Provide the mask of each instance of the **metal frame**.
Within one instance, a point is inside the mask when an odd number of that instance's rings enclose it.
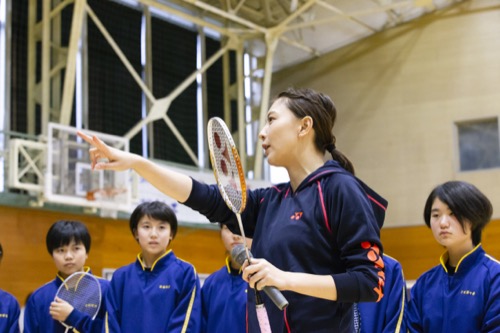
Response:
[[[46,147],[46,143],[20,139],[11,139],[9,142],[9,163],[8,186],[14,188],[30,191],[39,192],[43,192],[45,159]]]
[[[289,32],[299,32],[306,28],[329,24],[336,21],[345,20],[360,26],[370,34],[405,21],[404,10],[423,13],[461,1],[455,0],[390,0],[386,1],[370,0],[362,1],[367,9],[358,9],[348,12],[342,10],[330,0],[227,0],[223,1],[209,0],[136,0],[136,4],[142,7],[146,20],[148,50],[151,46],[150,17],[152,9],[183,19],[202,29],[206,29],[219,33],[224,43],[218,52],[208,59],[204,59],[202,66],[185,79],[179,86],[166,96],[156,96],[152,95],[151,57],[148,51],[144,77],[135,71],[123,53],[85,0],[42,0],[42,20],[36,21],[37,0],[29,0],[29,38],[28,87],[29,133],[35,134],[35,112],[37,104],[41,106],[42,116],[42,134],[46,134],[48,122],[54,122],[69,126],[75,91],[76,57],[87,17],[94,22],[130,73],[147,98],[148,115],[124,135],[128,140],[138,134],[142,127],[158,120],[165,122],[195,164],[201,167],[205,165],[205,161],[199,161],[200,152],[193,152],[168,115],[170,105],[199,75],[203,75],[212,64],[222,57],[225,71],[224,88],[225,120],[230,122],[229,100],[236,99],[238,107],[238,137],[239,149],[245,169],[253,172],[254,179],[262,179],[263,155],[257,152],[252,160],[246,155],[247,137],[245,133],[248,127],[253,127],[252,132],[258,132],[265,122],[270,95],[275,51],[283,44],[296,48],[311,56],[319,56],[323,53],[317,46],[308,45],[307,41],[292,37]],[[251,105],[258,114],[254,118],[259,122],[248,122],[245,118],[245,107],[242,62],[243,53],[249,50],[248,44],[254,41],[261,41],[265,48],[262,65],[264,75],[253,77],[256,86],[260,87],[261,98],[260,105]],[[60,36],[60,13],[69,3],[74,5],[70,40],[67,46],[61,45],[61,41],[52,36]],[[238,62],[238,79],[235,87],[230,87],[227,79],[228,65],[226,55],[229,50],[236,50]],[[388,17],[383,27],[373,27],[367,18],[376,14],[383,14]],[[36,82],[36,44],[41,42],[41,81]],[[315,10],[329,13],[327,18],[315,18]],[[255,145],[255,152],[260,151],[258,141],[255,137],[250,144]]]

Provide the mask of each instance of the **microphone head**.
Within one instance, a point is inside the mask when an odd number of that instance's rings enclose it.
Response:
[[[236,263],[240,265],[243,265],[244,261],[247,259],[247,255],[245,247],[243,244],[239,244],[235,246],[234,246],[232,250],[231,251],[231,256]],[[253,258],[249,250],[249,252],[250,258]]]

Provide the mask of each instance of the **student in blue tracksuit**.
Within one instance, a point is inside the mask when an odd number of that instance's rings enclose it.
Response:
[[[18,302],[14,296],[7,292],[0,289],[0,333],[20,333],[19,325],[20,307]],[[3,257],[3,249],[0,243],[0,264]]]
[[[87,259],[91,244],[91,237],[86,226],[82,222],[61,220],[54,223],[49,230],[46,237],[47,250],[52,257],[58,271],[56,278],[34,291],[28,299],[25,309],[24,320],[24,333],[66,332],[66,328],[61,322],[75,329],[68,332],[93,333],[102,332],[105,309],[103,300],[98,314],[93,320],[88,315],[76,310],[68,303],[60,299],[54,300],[57,291],[65,279],[73,273],[82,271],[90,272],[90,268],[84,266]],[[99,279],[103,296],[106,292],[109,282],[104,279]]]
[[[242,215],[246,235],[253,238],[252,249],[255,259],[243,265],[243,277],[251,287],[260,290],[266,286],[273,286],[281,290],[290,303],[284,311],[279,310],[266,295],[262,294],[273,332],[350,332],[354,329],[353,302],[379,301],[383,295],[384,267],[378,219],[384,220],[386,202],[354,176],[354,169],[351,163],[336,147],[336,139],[332,131],[336,118],[336,108],[328,96],[309,89],[290,89],[278,95],[267,113],[267,121],[259,135],[264,152],[270,165],[285,167],[291,181],[273,187],[248,191],[246,207]],[[216,186],[203,184],[187,176],[160,166],[145,158],[107,146],[96,136],[91,137],[79,132],[79,136],[93,146],[89,151],[93,170],[123,170],[131,168],[165,194],[202,213],[212,222],[221,222],[233,228],[238,224],[235,215],[226,205]],[[248,318],[249,332],[258,332],[254,293],[248,293]],[[334,160],[324,161],[326,151],[330,153]]]
[[[221,332],[246,333],[246,318],[247,290],[248,286],[247,282],[242,279],[241,273],[241,265],[235,262],[230,256],[232,248],[239,244],[243,244],[243,239],[241,236],[231,232],[227,226],[221,224],[221,239],[227,252],[226,263],[222,268],[209,276],[205,281],[201,290],[202,304],[202,316],[203,322],[202,329],[202,333],[217,333]],[[246,238],[246,246],[250,248],[252,239]]]
[[[364,333],[406,333],[406,327],[404,321],[404,315],[407,305],[407,295],[406,284],[401,265],[397,260],[384,253],[383,258],[385,266],[384,296],[380,302],[376,303],[371,303],[365,302],[357,304],[358,317],[356,315],[358,328],[357,332]]]
[[[406,319],[409,332],[500,332],[500,263],[485,253],[481,245],[482,232],[492,215],[492,206],[488,198],[473,185],[462,181],[450,181],[435,187],[427,199],[424,210],[424,219],[427,226],[431,228],[434,239],[447,250],[440,258],[440,264],[420,276],[412,288]]]
[[[0,290],[0,332],[4,333],[16,333],[20,332],[19,325],[20,306],[15,297],[11,294],[1,289]]]
[[[135,262],[116,270],[113,275],[107,297],[107,319],[105,325],[105,332],[127,333],[148,332],[199,332],[201,325],[201,308],[199,279],[194,267],[190,264],[177,258],[171,249],[166,250],[177,233],[177,219],[174,212],[166,203],[156,201],[142,203],[136,207],[130,217],[130,228],[133,235],[141,247],[141,251]]]

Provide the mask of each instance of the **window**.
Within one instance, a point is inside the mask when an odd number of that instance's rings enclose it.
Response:
[[[460,171],[467,171],[487,169],[500,167],[500,146],[499,135],[498,118],[490,118],[490,119],[471,121],[461,123],[457,123],[458,139],[460,166]]]

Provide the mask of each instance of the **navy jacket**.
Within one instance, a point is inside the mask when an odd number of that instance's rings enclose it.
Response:
[[[285,311],[281,311],[262,293],[273,332],[352,332],[354,328],[352,303],[363,301],[378,301],[383,295],[383,267],[379,225],[383,224],[386,202],[360,181],[339,166],[336,161],[328,161],[304,180],[293,193],[289,182],[268,188],[248,191],[247,204],[242,216],[246,236],[253,237],[252,250],[254,257],[264,258],[281,270],[321,275],[331,275],[337,285],[338,301],[331,301],[307,296],[289,291],[282,291],[290,303]],[[236,225],[236,217],[223,201],[216,185],[206,185],[193,180],[193,190],[185,204],[205,215],[210,221]],[[254,293],[248,293],[248,316],[250,332],[258,332]]]
[[[401,264],[396,260],[391,257],[384,254],[383,258],[385,271],[384,296],[381,301],[377,303],[369,302],[358,303],[360,331],[362,333],[406,333],[406,328],[404,320],[404,315],[407,305],[407,296],[406,285]]]

